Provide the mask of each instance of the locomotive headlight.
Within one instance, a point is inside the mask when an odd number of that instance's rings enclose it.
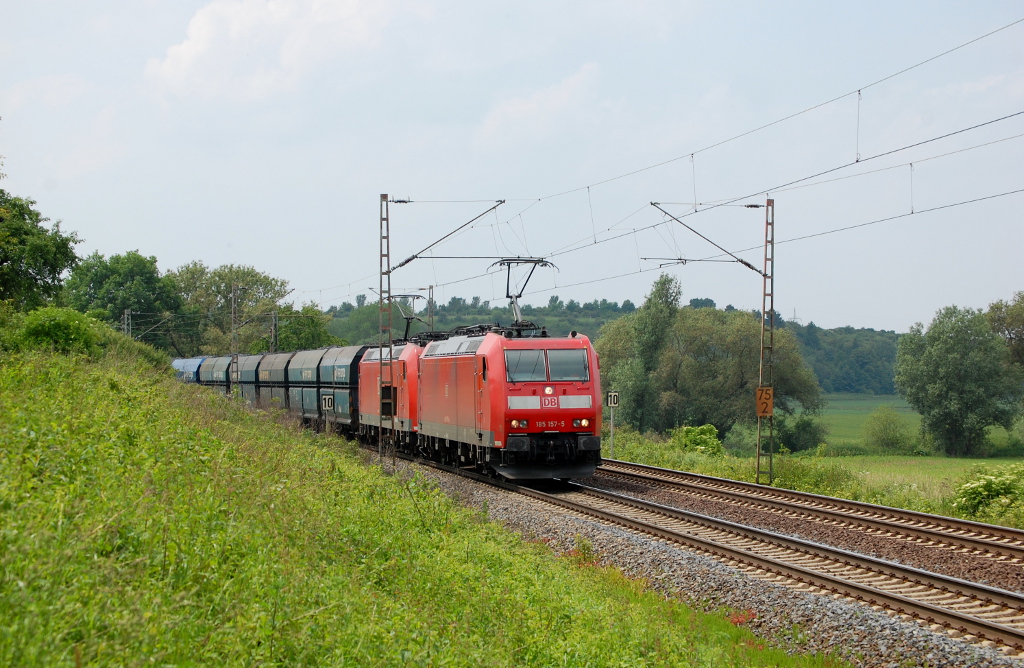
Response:
[[[573,423],[573,427],[580,427],[581,425],[581,420],[579,419],[574,419],[572,425]]]
[[[588,427],[590,423],[591,422],[587,419],[581,419],[580,423],[582,427]]]
[[[515,429],[522,428],[528,428],[528,420],[511,420],[511,427]]]
[[[545,395],[550,395],[554,394],[554,388],[550,386],[544,387],[544,391]]]

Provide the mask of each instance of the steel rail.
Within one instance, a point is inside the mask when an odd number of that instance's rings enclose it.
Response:
[[[877,605],[967,634],[1024,651],[1024,630],[871,586],[754,553],[748,550],[666,528],[580,503],[560,496],[486,476],[477,472],[448,466],[411,456],[403,456],[408,460],[476,480],[581,514],[660,538],[824,590],[873,605]],[[973,583],[802,540],[632,498],[568,483],[570,490],[675,519],[731,532],[753,540],[803,552],[810,555],[835,561],[842,565],[876,571],[881,575],[899,578],[914,584],[934,587],[939,593],[952,594],[1017,611],[1024,618],[1024,597],[1004,590]]]
[[[772,508],[783,511],[827,518],[847,525],[856,524],[891,533],[897,532],[929,542],[940,542],[950,547],[960,547],[985,553],[992,557],[1016,559],[1024,562],[1024,547],[993,541],[985,538],[962,535],[945,531],[917,527],[909,524],[855,514],[844,510],[784,500],[783,495],[775,498],[767,495],[751,495],[747,493],[687,480],[682,476],[663,476],[604,467],[598,469],[598,473],[650,482],[681,488],[685,491],[712,497],[716,496],[758,507]],[[833,506],[842,506],[843,500],[837,499]],[[686,473],[685,476],[699,475]]]
[[[961,543],[965,547],[1024,560],[1024,531],[1016,529],[921,512],[785,489],[623,461],[605,459],[597,471],[618,475],[644,476],[614,467],[625,467],[642,471],[650,471],[672,480],[650,476],[654,480],[674,483],[720,494],[738,494],[747,500],[771,504],[790,504],[792,508],[808,512],[832,514],[845,520],[868,524],[890,531],[901,531],[932,540]],[[723,489],[728,487],[747,491],[747,493]],[[925,527],[907,522],[916,522],[930,525]],[[871,513],[873,518],[856,513]],[[965,535],[957,532],[967,532],[974,535]],[[879,515],[893,519],[880,519]]]

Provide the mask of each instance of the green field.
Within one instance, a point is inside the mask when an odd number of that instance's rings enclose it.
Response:
[[[829,426],[829,442],[861,443],[864,437],[864,425],[869,415],[879,406],[888,406],[896,410],[906,423],[912,433],[917,433],[920,426],[920,415],[909,406],[901,397],[893,395],[843,394],[828,394],[824,396],[828,402],[821,419]]]
[[[829,427],[827,442],[834,446],[860,446],[864,444],[866,422],[871,413],[880,406],[888,406],[894,409],[904,421],[910,434],[918,437],[920,430],[921,416],[900,397],[896,395],[880,395],[835,393],[825,395],[827,405],[821,416],[821,420]],[[1009,435],[1003,427],[991,427],[987,433],[991,448],[1000,448],[1006,446]]]

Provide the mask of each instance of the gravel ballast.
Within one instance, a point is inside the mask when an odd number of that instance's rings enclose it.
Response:
[[[1024,666],[1024,662],[1007,657],[998,651],[963,642],[873,610],[864,605],[803,592],[753,577],[714,559],[644,535],[557,508],[529,498],[436,469],[400,462],[400,474],[408,475],[414,471],[434,480],[443,491],[465,504],[486,511],[489,518],[521,534],[525,539],[545,542],[558,554],[575,549],[580,539],[588,540],[602,564],[616,567],[630,578],[646,580],[655,590],[705,611],[749,611],[743,625],[770,644],[794,653],[828,653],[859,666],[880,667]]]

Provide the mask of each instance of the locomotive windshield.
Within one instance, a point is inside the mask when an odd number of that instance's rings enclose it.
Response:
[[[586,351],[581,349],[571,350],[548,350],[548,356],[550,376],[550,381],[588,381],[588,373]]]
[[[505,350],[505,356],[508,382],[514,382],[547,381],[543,350]]]
[[[586,351],[581,349],[572,350],[547,350],[547,366],[545,362],[545,350],[505,350],[505,356],[508,382],[583,381],[589,380]]]

